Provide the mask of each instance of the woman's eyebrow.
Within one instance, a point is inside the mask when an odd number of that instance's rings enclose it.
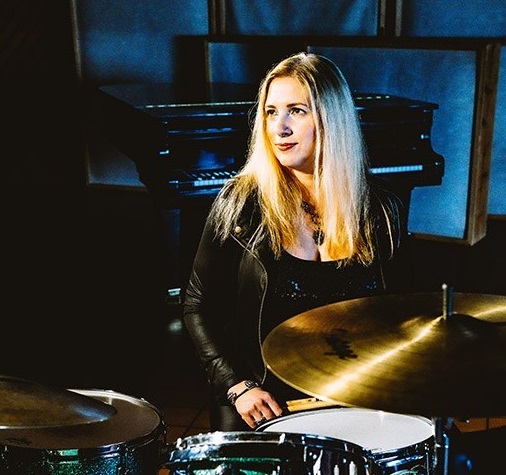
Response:
[[[293,107],[301,106],[308,107],[309,109],[309,105],[307,103],[303,102],[296,102],[292,103],[286,104],[286,107],[290,108]],[[269,107],[276,108],[276,106],[271,104],[267,104],[266,102],[265,107]]]

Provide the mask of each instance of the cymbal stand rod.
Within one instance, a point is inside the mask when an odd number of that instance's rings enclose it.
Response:
[[[446,284],[442,284],[443,296],[443,315],[445,318],[451,316],[453,312],[453,289]]]
[[[449,471],[449,458],[450,444],[449,437],[446,431],[451,425],[451,419],[447,418],[438,417],[434,418],[435,430],[435,440],[436,458],[435,475],[448,475]]]
[[[445,430],[451,426],[451,419],[438,417],[435,421],[436,462],[435,475],[448,475],[449,465],[449,438]],[[442,285],[443,295],[443,315],[446,319],[453,314],[453,289],[445,283]]]

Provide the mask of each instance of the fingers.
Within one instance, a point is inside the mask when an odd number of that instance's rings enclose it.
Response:
[[[250,427],[254,429],[255,429],[259,427],[263,424],[267,422],[267,420],[272,418],[275,416],[271,416],[269,417],[265,416],[260,413],[256,413],[254,416],[250,414],[242,415],[243,418],[248,425]]]
[[[255,426],[258,427],[265,423],[266,421],[267,423],[267,418],[264,416],[263,415],[260,419],[255,421]]]
[[[257,428],[269,420],[274,418],[282,414],[283,410],[271,394],[259,388],[254,389],[249,391],[237,400],[235,406],[237,410],[243,419],[251,428],[255,429]]]

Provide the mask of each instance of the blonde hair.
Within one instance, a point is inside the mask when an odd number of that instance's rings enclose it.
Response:
[[[318,210],[325,236],[323,246],[331,258],[337,260],[347,255],[346,260],[356,260],[365,264],[371,263],[374,257],[373,224],[369,216],[369,187],[367,177],[367,157],[358,118],[351,91],[342,73],[334,63],[323,56],[307,53],[298,53],[281,61],[266,74],[259,87],[256,104],[256,111],[245,164],[238,174],[223,187],[214,204],[211,216],[218,238],[225,240],[235,226],[248,197],[255,193],[261,210],[260,226],[250,243],[254,248],[262,239],[267,238],[270,247],[276,256],[296,239],[304,191],[301,184],[279,163],[269,143],[266,131],[265,103],[270,85],[275,78],[288,77],[296,79],[307,92],[314,119],[316,132],[314,186]]]

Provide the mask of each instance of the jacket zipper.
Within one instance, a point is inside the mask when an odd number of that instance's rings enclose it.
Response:
[[[265,284],[260,304],[258,319],[257,333],[258,343],[260,350],[262,356],[262,343],[261,334],[262,322],[263,308],[267,289],[268,281],[268,275],[265,266],[256,253],[249,249],[246,245],[233,235],[230,235],[235,241],[259,263],[264,273],[265,279]],[[267,368],[262,357],[263,374],[261,384],[262,385],[264,384],[267,376]]]

